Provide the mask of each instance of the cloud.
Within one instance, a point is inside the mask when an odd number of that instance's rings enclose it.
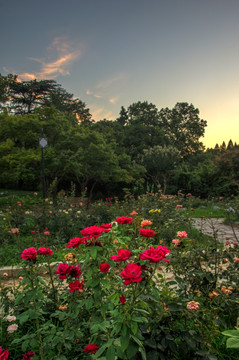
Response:
[[[110,78],[104,80],[98,83],[96,87],[98,89],[104,89],[109,88],[112,84],[120,82],[126,78],[126,74],[122,73],[119,74],[114,76]]]
[[[91,110],[92,118],[96,121],[98,121],[104,119],[110,120],[114,120],[113,112],[111,111],[106,110],[104,107],[96,107],[93,105],[90,106]]]
[[[109,99],[110,104],[111,103],[114,104],[118,101],[119,97],[120,96],[116,96]]]
[[[65,76],[70,75],[70,67],[72,63],[81,57],[84,49],[84,47],[82,44],[77,46],[71,42],[67,42],[64,38],[58,38],[60,37],[54,39],[50,46],[47,48],[48,58],[41,58],[29,57],[28,59],[40,64],[40,69],[32,72],[19,73],[18,77],[22,80],[28,80],[39,79],[37,80],[46,79],[54,79],[60,75]],[[54,60],[49,59],[54,57]]]

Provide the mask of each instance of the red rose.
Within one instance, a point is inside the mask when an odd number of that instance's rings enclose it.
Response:
[[[21,259],[22,258],[25,260],[36,261],[37,251],[33,246],[32,248],[28,248],[24,250],[23,251],[21,255]]]
[[[143,279],[140,276],[142,272],[141,266],[136,264],[128,263],[125,268],[121,273],[120,275],[123,279],[124,277],[124,284],[127,285],[132,284],[130,283],[135,282],[136,283],[141,281]]]
[[[119,223],[117,224],[123,224],[130,223],[134,220],[133,219],[132,217],[127,217],[121,216],[123,217],[118,217],[115,221]]]
[[[119,299],[122,304],[126,302],[126,299],[124,295],[122,294],[119,298]]]
[[[70,292],[78,291],[79,290],[83,289],[83,285],[84,281],[81,282],[77,280],[76,280],[73,282],[68,284],[69,288],[70,288],[69,291]]]
[[[69,276],[76,277],[74,278],[79,278],[82,273],[81,268],[80,270],[79,265],[73,266],[71,265],[67,271],[68,274],[69,272]]]
[[[169,262],[169,260],[165,258],[166,254],[172,252],[165,246],[161,246],[161,245],[156,248],[156,249],[152,246],[147,250],[146,250],[140,254],[140,259],[143,260],[149,260],[150,263],[154,263],[158,262],[162,260]]]
[[[0,360],[7,360],[9,355],[9,351],[7,350],[3,351],[2,347],[0,345]]]
[[[88,344],[88,345],[84,347],[84,352],[87,353],[96,353],[99,348],[99,347],[94,344]]]
[[[54,253],[53,252],[51,249],[47,248],[40,247],[38,251],[38,253],[43,255],[50,256]]]
[[[23,354],[22,357],[23,355],[23,360],[32,360],[32,359],[35,354],[35,352],[34,352],[30,350],[31,351],[27,351],[29,352]]]
[[[72,238],[68,243],[66,246],[66,247],[71,248],[71,247],[73,248],[77,248],[79,245],[83,243],[84,245],[85,243],[85,242],[84,238],[82,238],[74,237],[76,238]]]
[[[139,229],[140,233],[140,235],[147,238],[153,237],[157,234],[153,231],[155,230],[147,229]]]
[[[103,224],[99,226],[103,229],[103,232],[108,233],[112,227],[112,225],[110,224]]]
[[[80,231],[83,236],[88,235],[90,235],[94,237],[95,238],[99,237],[102,233],[104,231],[103,228],[93,225],[95,226],[91,226],[84,229]]]
[[[69,274],[70,270],[70,266],[66,263],[60,263],[58,266],[56,273],[57,274],[59,274],[59,279],[66,279],[68,274]]]
[[[132,255],[130,250],[120,249],[118,251],[118,255],[113,255],[109,258],[112,260],[116,262],[124,261],[130,258]]]
[[[107,273],[109,271],[110,267],[111,266],[107,263],[103,263],[101,264],[100,265],[100,272],[105,273]]]

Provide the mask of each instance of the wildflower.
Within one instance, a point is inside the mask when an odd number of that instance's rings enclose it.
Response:
[[[179,239],[173,239],[172,242],[173,243],[175,247],[179,247],[179,246],[181,242],[181,240]]]
[[[110,267],[111,266],[107,263],[103,263],[101,264],[100,265],[100,272],[105,273],[107,273],[109,271]]]
[[[60,305],[58,306],[59,310],[63,311],[67,309],[68,304],[64,304],[66,305]]]
[[[199,302],[191,301],[187,303],[187,309],[190,310],[194,310],[192,311],[199,309],[199,304],[200,304]]]
[[[40,247],[38,251],[39,254],[47,256],[51,256],[53,253],[53,251],[51,249],[47,248]]]
[[[28,352],[23,354],[22,357],[23,355],[23,360],[32,360],[33,356],[34,357],[35,354],[36,353],[30,350]]]
[[[148,220],[145,220],[141,221],[140,227],[141,226],[142,227],[152,225],[152,222]]]
[[[20,281],[24,279],[22,278],[24,277],[20,276],[18,278]]]
[[[88,345],[84,347],[84,352],[87,353],[93,353],[95,354],[99,348],[99,346],[97,346],[94,344],[88,344]]]
[[[163,246],[159,245],[156,249],[152,246],[147,250],[146,250],[140,254],[140,259],[143,260],[149,260],[150,263],[155,263],[161,261],[161,260],[169,262],[169,261],[170,260],[166,259],[166,255],[171,252],[166,246]]]
[[[239,262],[239,258],[236,257],[233,259],[234,263],[235,263]]]
[[[16,321],[16,317],[13,315],[9,315],[5,317],[5,320],[9,322],[11,322]]]
[[[187,235],[186,231],[178,231],[177,236],[177,237],[181,238],[179,239],[187,238],[188,235]]]
[[[140,235],[147,238],[154,237],[156,234],[154,230],[148,229],[139,229]]]
[[[121,273],[120,275],[124,280],[123,284],[128,285],[132,283],[132,282],[135,283],[139,282],[144,279],[140,276],[142,272],[141,266],[136,264],[128,263],[125,268]]]
[[[12,333],[16,331],[18,329],[18,325],[16,324],[12,324],[8,326],[7,331],[8,333]]]
[[[181,206],[183,205],[178,205],[180,204],[176,205],[176,209],[175,207],[176,210],[183,207]]]
[[[44,234],[45,236],[49,236],[50,234],[50,232],[49,231],[45,231]]]
[[[132,211],[130,214],[132,216],[137,215],[139,214],[135,211]]]
[[[121,304],[125,303],[127,301],[124,295],[123,294],[119,297],[120,303],[123,303]]]
[[[118,251],[118,255],[113,255],[109,258],[112,260],[116,262],[124,261],[128,259],[132,256],[132,254],[130,250],[120,249]]]

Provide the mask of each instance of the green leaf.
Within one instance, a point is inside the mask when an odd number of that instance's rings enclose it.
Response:
[[[130,338],[128,334],[124,335],[123,337],[123,334],[120,338],[121,344],[121,350],[124,352],[127,348],[129,344],[129,340]]]
[[[115,348],[114,346],[110,346],[107,350],[106,355],[106,359],[109,360],[114,360],[115,358]]]
[[[132,320],[131,326],[132,327],[130,327],[133,334],[136,335],[138,329],[138,325],[137,322],[133,321]]]
[[[18,319],[20,323],[21,324],[26,323],[24,322],[28,321],[29,317],[29,315],[28,311],[27,311],[23,313],[18,316]]]
[[[222,334],[226,336],[234,337],[238,337],[239,339],[239,330],[225,330],[227,331],[223,331]]]
[[[97,257],[97,247],[96,246],[92,246],[90,249],[92,250],[90,250],[92,259],[94,259],[94,261]]]
[[[139,348],[135,342],[132,341],[131,340],[127,350],[128,358],[130,359],[134,357],[137,352]]]
[[[228,339],[227,340],[226,344],[227,348],[239,348],[239,338],[233,337],[232,337]]]

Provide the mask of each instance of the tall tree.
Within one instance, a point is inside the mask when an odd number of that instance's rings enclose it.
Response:
[[[168,108],[161,109],[159,113],[160,118],[163,125],[164,130],[169,142],[180,151],[181,156],[184,157],[188,155],[204,149],[203,143],[199,140],[204,134],[207,123],[206,121],[199,118],[199,110],[192,105],[185,102],[177,103],[172,110]]]

